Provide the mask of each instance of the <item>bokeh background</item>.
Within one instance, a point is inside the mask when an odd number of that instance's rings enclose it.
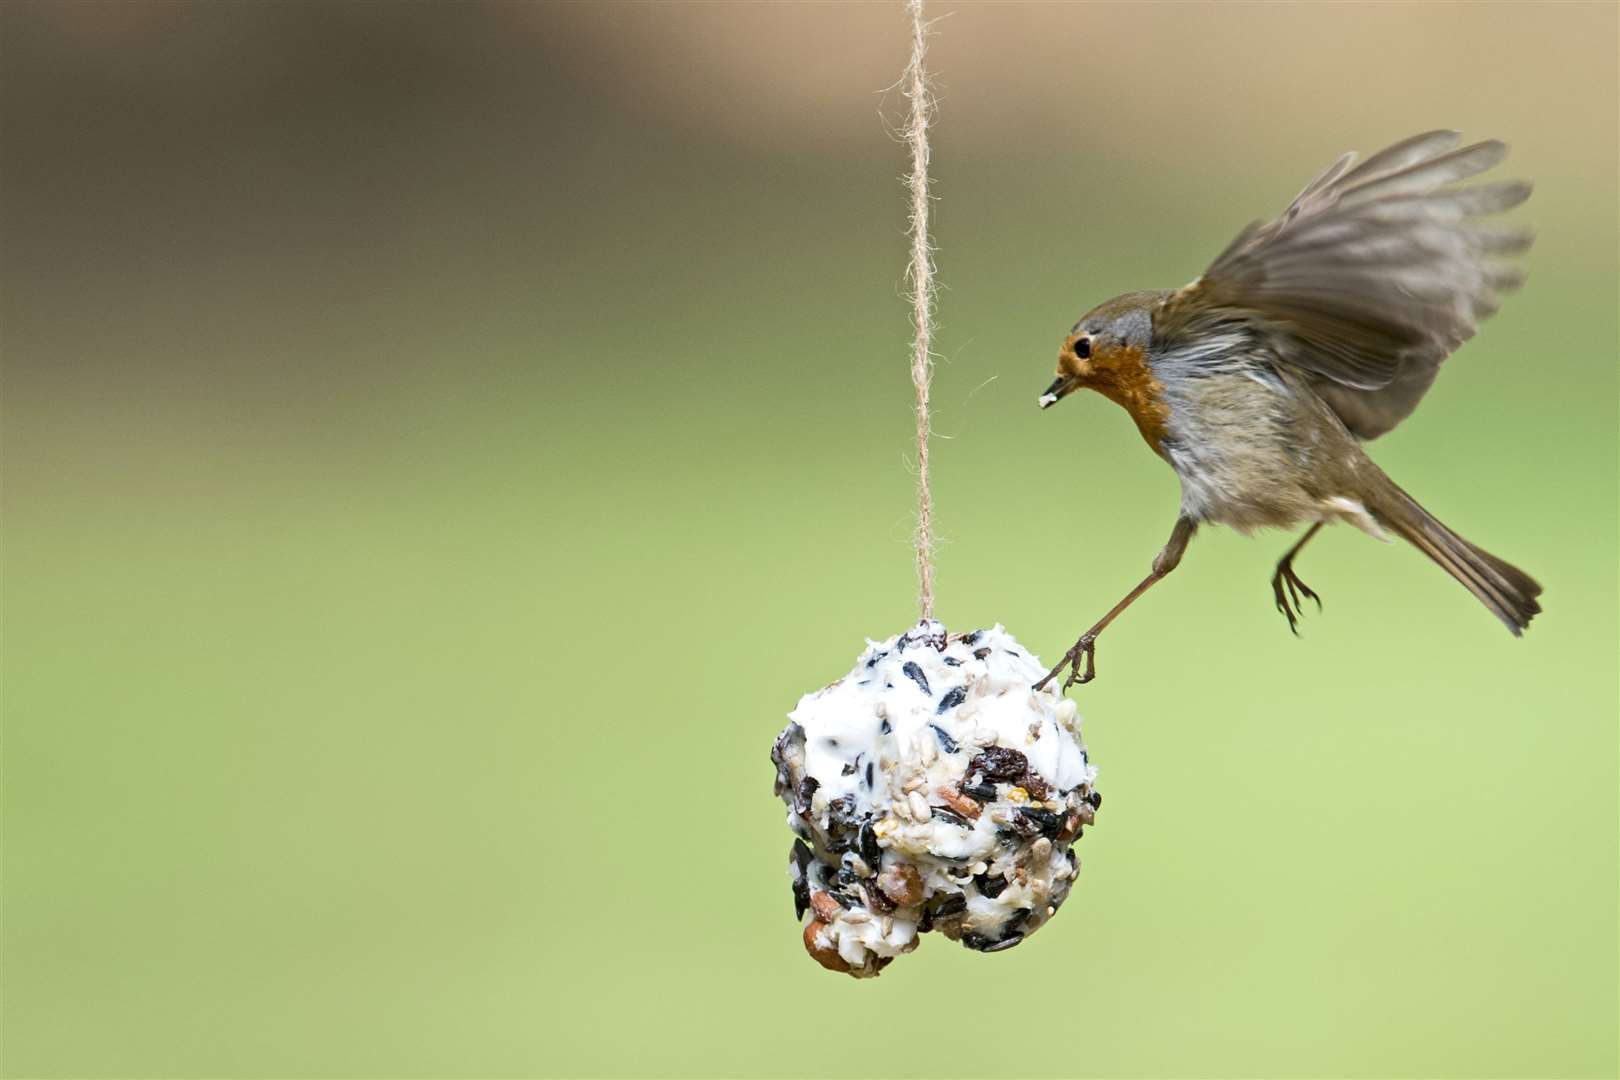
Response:
[[[1248,220],[1272,214],[1335,155],[1441,125],[1514,144],[1505,174],[1535,178],[1530,284],[1453,360],[1414,421],[1374,446],[1378,461],[1450,524],[1543,580],[1547,613],[1518,641],[1416,552],[1331,529],[1300,562],[1327,605],[1292,639],[1266,583],[1287,538],[1201,534],[1181,570],[1103,639],[1100,681],[1077,692],[1106,800],[1071,904],[1025,948],[986,958],[931,939],[874,983],[824,973],[803,956],[783,868],[789,843],[765,751],[795,701],[914,618],[901,148],[891,138],[908,31],[899,5],[6,3],[0,10],[4,403],[4,1071],[11,1076],[1092,1075],[1613,1076],[1617,1068],[1617,9],[1613,4],[987,5],[947,2],[934,44],[941,358],[936,385],[941,617],[958,630],[1000,621],[1049,658],[1143,573],[1174,518],[1177,486],[1118,409],[1095,397],[1036,413],[1063,330],[1106,295],[1185,282]]]

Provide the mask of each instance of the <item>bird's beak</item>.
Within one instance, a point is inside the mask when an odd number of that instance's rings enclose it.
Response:
[[[1038,399],[1037,405],[1044,410],[1057,402],[1070,393],[1076,388],[1078,381],[1074,376],[1066,375],[1060,375],[1055,380]]]

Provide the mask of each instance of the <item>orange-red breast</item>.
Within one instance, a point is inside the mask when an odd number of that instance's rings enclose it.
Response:
[[[1303,596],[1321,603],[1291,565],[1305,543],[1330,521],[1346,521],[1382,539],[1390,532],[1410,542],[1457,579],[1517,636],[1539,610],[1540,585],[1517,568],[1477,548],[1429,514],[1366,456],[1361,444],[1390,430],[1410,414],[1433,382],[1443,359],[1474,334],[1478,321],[1496,311],[1499,294],[1521,285],[1522,273],[1500,260],[1529,249],[1528,232],[1485,225],[1478,219],[1520,205],[1531,192],[1526,181],[1454,186],[1496,165],[1506,154],[1504,143],[1488,141],[1459,148],[1456,132],[1436,131],[1409,138],[1357,164],[1349,153],[1310,183],[1276,221],[1246,227],[1198,279],[1180,290],[1129,293],[1100,304],[1074,325],[1059,352],[1057,378],[1038,400],[1044,409],[1078,389],[1092,389],[1127,409],[1148,445],[1177,472],[1183,493],[1176,525],[1147,578],[1084,634],[1040,684],[1070,667],[1066,687],[1095,677],[1094,640],[1128,605],[1176,566],[1200,523],[1239,528],[1309,526],[1278,563],[1271,582],[1276,605],[1295,629]]]

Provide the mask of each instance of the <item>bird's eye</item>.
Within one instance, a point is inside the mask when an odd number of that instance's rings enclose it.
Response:
[[[1076,341],[1073,346],[1076,356],[1082,359],[1090,358],[1091,352],[1091,343],[1089,338],[1081,338]]]

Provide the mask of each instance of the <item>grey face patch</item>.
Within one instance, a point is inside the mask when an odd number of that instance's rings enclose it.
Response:
[[[1109,328],[1109,333],[1123,345],[1145,347],[1151,336],[1151,317],[1147,307],[1135,307],[1118,316]]]
[[[1152,337],[1152,307],[1170,294],[1161,291],[1123,294],[1105,302],[1086,314],[1070,331],[1071,335],[1083,332],[1107,342],[1147,349]]]

